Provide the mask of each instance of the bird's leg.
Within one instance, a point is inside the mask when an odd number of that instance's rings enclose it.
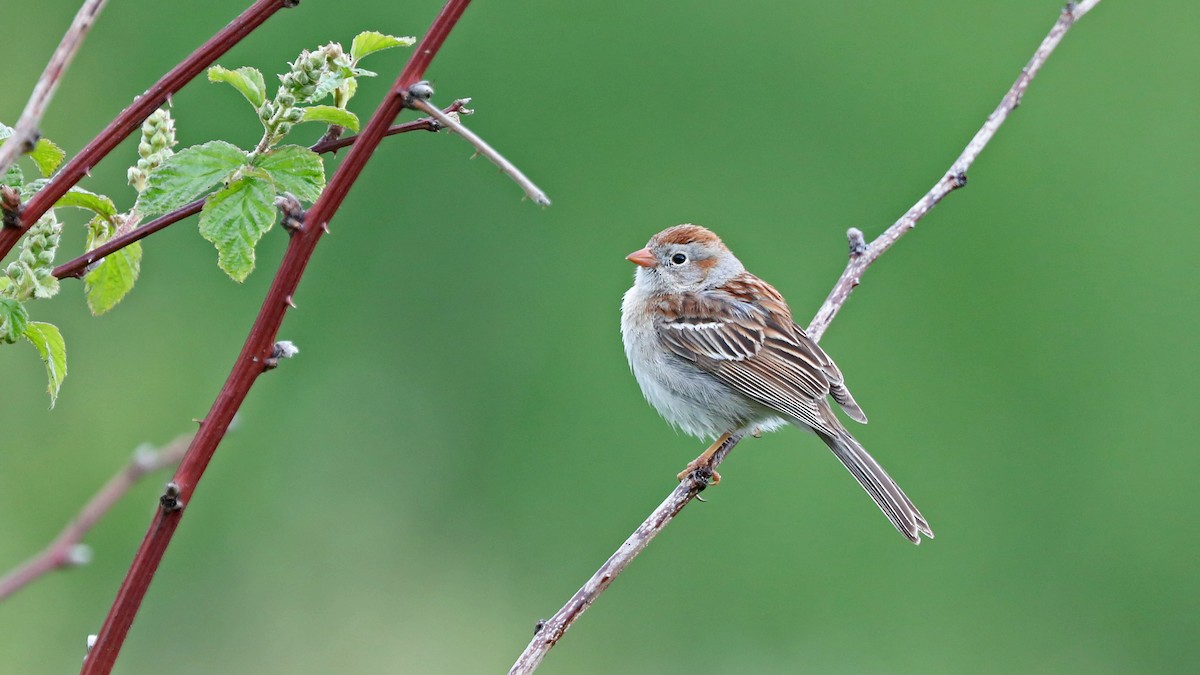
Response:
[[[718,472],[712,469],[711,464],[713,456],[729,439],[732,434],[726,433],[721,436],[707,449],[695,459],[688,464],[683,471],[678,474],[678,479],[682,481],[693,473],[700,472],[711,475],[711,479],[707,482],[711,485],[715,485],[720,482],[721,478]]]

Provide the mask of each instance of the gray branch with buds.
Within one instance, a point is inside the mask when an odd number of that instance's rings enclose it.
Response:
[[[868,245],[860,229],[851,228],[848,233],[850,252],[847,267],[809,326],[808,333],[814,341],[819,340],[860,279],[863,272],[947,195],[966,184],[966,172],[1003,123],[1017,106],[1026,89],[1071,26],[1101,0],[1085,0],[1068,4],[1021,74],[959,157],[941,179],[897,221]],[[533,638],[509,671],[509,675],[526,675],[533,672],[573,623],[671,520],[707,486],[701,472],[691,472],[552,618],[537,622]],[[712,457],[706,468],[715,470],[741,438],[735,435],[725,442]]]

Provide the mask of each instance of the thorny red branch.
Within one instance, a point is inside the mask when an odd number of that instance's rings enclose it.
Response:
[[[171,96],[280,9],[296,6],[300,0],[257,0],[250,7],[191,54],[124,110],[79,153],[65,165],[45,187],[32,197],[22,212],[17,227],[0,227],[0,260],[8,253],[23,234],[102,159],[130,134],[155,110]]]
[[[60,279],[71,277],[83,277],[88,271],[89,266],[107,256],[201,211],[207,198],[201,198],[110,240],[90,251],[53,269],[53,275]],[[443,127],[433,118],[422,118],[389,127],[385,136],[421,130],[436,132]],[[320,153],[334,152],[355,142],[359,136],[352,136],[341,139],[323,141],[311,146],[311,150]],[[471,114],[465,107],[470,99],[459,99],[445,109],[446,113]]]
[[[109,674],[151,581],[197,485],[234,416],[272,353],[276,335],[313,251],[331,219],[396,116],[406,105],[409,87],[420,79],[471,0],[448,0],[389,91],[316,202],[303,219],[303,225],[292,230],[289,243],[264,302],[230,374],[209,411],[167,490],[131,565],[93,647],[83,664],[82,675]]]

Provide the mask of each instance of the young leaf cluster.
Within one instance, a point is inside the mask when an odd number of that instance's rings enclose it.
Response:
[[[331,125],[331,135],[346,129],[357,132],[360,120],[345,107],[356,92],[358,78],[376,75],[358,65],[365,56],[390,48],[415,44],[415,39],[368,31],[355,37],[348,52],[337,42],[301,52],[280,79],[274,97],[268,99],[265,77],[253,67],[229,69],[214,65],[208,72],[209,81],[231,84],[249,102],[263,128],[262,140],[249,151],[217,139],[176,151],[175,121],[167,109],[159,109],[143,122],[136,163],[128,169],[128,181],[138,194],[131,209],[121,213],[111,198],[73,186],[54,206],[85,209],[93,214],[87,224],[85,245],[87,252],[136,228],[143,221],[174,211],[199,198],[206,197],[199,224],[200,234],[218,249],[218,266],[236,281],[244,281],[255,266],[255,246],[278,218],[274,199],[285,192],[311,204],[326,185],[322,159],[307,147],[282,143],[297,124],[316,122]],[[52,407],[66,372],[65,346],[60,331],[51,324],[30,320],[28,302],[52,297],[60,290],[53,266],[63,227],[52,208],[25,234],[15,260],[0,267],[0,344],[31,341],[46,365]],[[134,242],[90,265],[84,276],[84,293],[91,312],[98,315],[109,311],[128,294],[139,276],[142,257],[141,242]],[[27,155],[38,174],[28,181],[21,164],[14,164],[0,180],[14,198],[26,201],[49,182],[62,163],[66,153],[43,137]],[[12,135],[12,129],[0,123],[0,145]]]

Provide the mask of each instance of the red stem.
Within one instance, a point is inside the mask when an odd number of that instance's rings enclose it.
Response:
[[[55,176],[43,189],[33,196],[23,209],[18,227],[0,227],[0,260],[8,253],[23,234],[73,186],[132,132],[137,129],[148,116],[170,97],[281,8],[295,6],[298,0],[258,0],[250,7],[198,48],[125,109]]]
[[[77,277],[82,278],[88,271],[88,266],[103,258],[169,226],[201,211],[207,198],[201,198],[110,240],[86,253],[55,268],[52,274],[57,278]],[[420,130],[437,131],[440,127],[436,121],[431,118],[423,118],[392,126],[388,129],[385,136]],[[324,141],[309,148],[318,153],[333,152],[356,142],[359,136],[351,136],[344,139]],[[455,102],[448,110],[457,110],[463,108],[463,100]]]
[[[471,0],[448,0],[383,101],[317,201],[308,212],[303,227],[294,232],[263,304],[229,376],[200,427],[173,479],[178,489],[177,508],[159,508],[125,578],[94,645],[83,665],[81,675],[98,675],[110,672],[155,572],[202,475],[236,412],[270,356],[276,335],[306,266],[328,223],[394,119],[404,106],[408,87],[420,78]]]

